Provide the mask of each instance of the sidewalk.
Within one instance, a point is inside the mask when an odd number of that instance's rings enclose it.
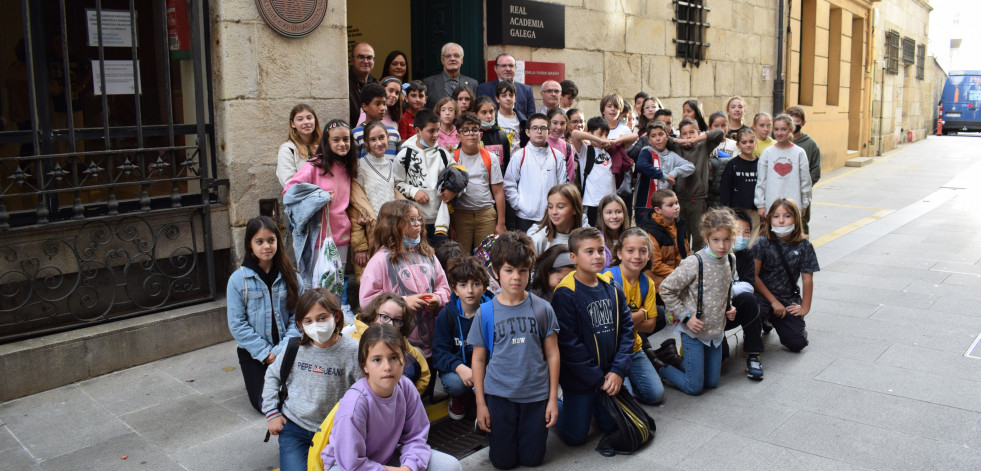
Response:
[[[752,469],[978,469],[981,465],[981,346],[972,357],[964,356],[981,332],[981,224],[976,212],[981,203],[980,136],[936,137],[902,147],[868,167],[840,169],[826,174],[816,188],[811,229],[822,270],[815,275],[815,301],[807,320],[811,345],[797,355],[782,349],[774,333],[766,337],[765,380],[757,383],[746,379],[740,355],[724,363],[721,385],[695,398],[668,387],[663,405],[648,409],[659,427],[654,442],[637,455],[605,458],[593,451],[598,435],[587,445],[569,449],[551,433],[544,469]],[[115,469],[190,470],[270,470],[278,467],[277,444],[263,442],[265,420],[248,405],[232,342],[230,342],[5,403],[0,405],[0,470]],[[462,460],[465,470],[492,470],[484,450]]]

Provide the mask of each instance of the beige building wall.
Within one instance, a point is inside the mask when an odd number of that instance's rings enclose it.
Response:
[[[675,39],[674,9],[671,0],[559,0],[551,2],[565,5],[566,50],[519,46],[485,46],[485,58],[491,60],[502,51],[509,51],[519,60],[566,63],[566,77],[576,83],[580,91],[578,107],[585,110],[587,117],[599,115],[599,101],[605,94],[616,93],[631,101],[636,92],[643,91],[657,97],[674,112],[674,122],[680,121],[681,104],[690,97],[702,101],[704,117],[723,108],[729,97],[739,94],[746,99],[747,122],[758,111],[772,111],[773,76],[763,81],[763,66],[773,67],[776,61],[775,48],[776,11],[774,2],[766,0],[708,0],[706,41],[711,44],[699,66],[682,67],[682,59],[675,57]],[[540,87],[535,86],[536,100],[541,103]]]
[[[867,37],[869,32],[872,2],[867,0],[805,0],[792,2],[787,41],[788,58],[786,106],[800,105],[805,110],[806,122],[803,131],[811,136],[821,148],[822,169],[829,170],[843,166],[847,159],[860,155],[868,155],[868,93],[871,79]]]
[[[210,6],[212,39],[211,50],[214,72],[215,130],[219,178],[229,178],[228,200],[234,263],[242,259],[244,227],[249,219],[259,215],[259,199],[280,197],[282,189],[275,174],[278,148],[288,138],[289,112],[298,103],[307,103],[315,109],[322,127],[329,117],[348,115],[346,4],[342,1],[329,1],[325,19],[316,30],[302,38],[288,38],[277,33],[262,20],[254,1],[236,0],[223,1],[212,0]]]
[[[877,6],[879,12],[875,32],[874,54],[876,59],[873,92],[873,108],[871,145],[878,155],[909,141],[923,139],[927,134],[935,131],[934,109],[936,104],[933,100],[934,88],[942,85],[943,81],[937,82],[938,76],[929,63],[925,64],[925,75],[923,80],[916,78],[916,63],[906,65],[902,61],[902,47],[900,47],[900,60],[898,74],[885,73],[886,42],[885,37],[887,31],[896,30],[902,38],[911,37],[917,45],[928,44],[929,14],[932,9],[926,0],[882,0]]]

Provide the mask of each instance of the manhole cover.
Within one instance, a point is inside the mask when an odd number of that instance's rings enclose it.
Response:
[[[463,420],[442,419],[431,424],[428,442],[432,448],[451,455],[458,459],[462,459],[487,446],[486,437],[476,432],[473,419]]]

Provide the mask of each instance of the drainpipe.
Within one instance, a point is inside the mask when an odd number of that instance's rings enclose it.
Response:
[[[776,54],[776,66],[773,93],[773,111],[774,115],[781,114],[784,107],[784,81],[782,77],[784,36],[784,0],[778,0],[777,5],[777,24],[776,39],[777,43]]]

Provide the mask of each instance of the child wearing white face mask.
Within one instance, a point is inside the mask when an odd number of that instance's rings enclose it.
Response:
[[[268,432],[272,435],[278,435],[280,455],[280,470],[307,470],[307,458],[312,439],[325,417],[344,394],[362,376],[357,360],[358,342],[341,334],[345,319],[338,301],[327,289],[317,288],[305,292],[299,299],[296,314],[297,328],[303,333],[301,339],[291,338],[289,345],[267,370],[263,391],[263,411],[266,415]],[[285,385],[289,392],[286,400],[280,403],[279,396],[285,372]],[[284,371],[282,364],[291,354],[296,355]]]

